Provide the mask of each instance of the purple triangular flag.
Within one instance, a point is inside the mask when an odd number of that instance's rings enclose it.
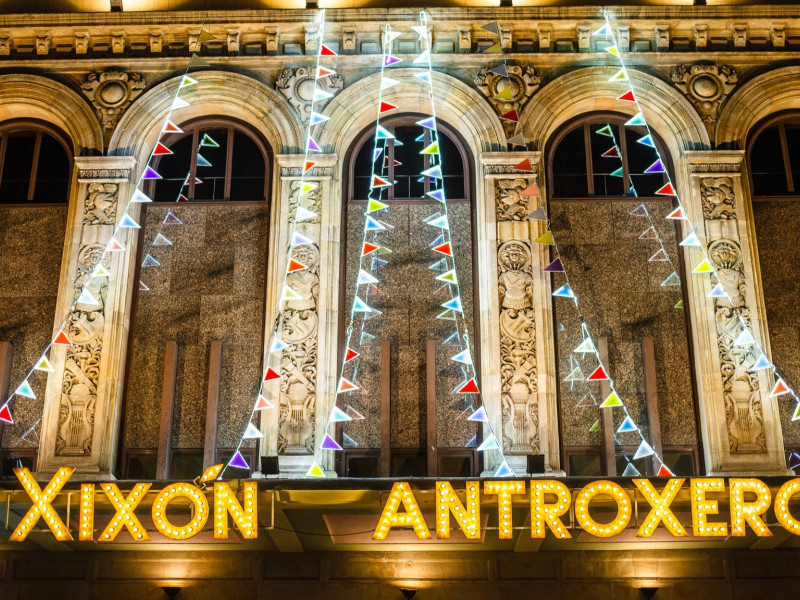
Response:
[[[313,138],[309,136],[307,144],[307,147],[309,151],[316,151],[320,153],[321,149],[318,145],[313,139]]]
[[[147,166],[145,171],[142,177],[142,179],[162,179],[162,177],[153,169],[149,166]]]
[[[329,434],[326,434],[323,440],[321,445],[321,449],[332,450],[338,451],[343,449]]]
[[[658,159],[649,167],[645,171],[645,173],[658,173],[665,172],[664,166],[661,160]]]
[[[560,258],[558,258],[554,261],[543,270],[546,272],[564,272],[563,264]]]
[[[249,469],[249,467],[241,453],[238,450],[228,464],[229,466],[244,469]]]

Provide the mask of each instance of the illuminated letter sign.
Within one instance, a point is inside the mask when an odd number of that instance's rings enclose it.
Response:
[[[562,539],[572,538],[559,517],[568,512],[571,502],[571,496],[568,488],[563,483],[556,481],[532,481],[531,486],[531,538],[545,538],[545,523],[553,534]],[[545,503],[545,495],[556,495],[556,501],[550,504]]]
[[[727,535],[727,524],[718,522],[709,523],[706,516],[718,514],[718,500],[706,500],[705,494],[709,491],[723,492],[725,487],[723,479],[719,478],[711,478],[707,479],[691,479],[691,500],[693,527],[694,536],[702,536],[706,537]]]
[[[618,534],[625,529],[631,519],[631,501],[626,491],[616,483],[605,480],[600,480],[588,485],[581,490],[576,498],[576,517],[581,527],[587,532],[598,537],[611,537]],[[617,505],[617,514],[609,524],[601,524],[594,520],[589,513],[589,504],[597,495],[606,495],[611,497]]]
[[[156,529],[164,536],[174,540],[189,539],[198,533],[205,525],[209,516],[208,502],[203,492],[195,486],[190,484],[175,484],[167,487],[162,490],[154,501],[152,507],[152,515]],[[167,518],[166,511],[168,504],[178,497],[187,498],[194,506],[194,516],[188,524],[180,527],[173,524]]]
[[[418,504],[408,483],[401,482],[395,482],[388,498],[378,525],[373,535],[374,540],[384,540],[391,527],[413,527],[418,539],[429,539],[431,535],[419,509]],[[401,504],[405,509],[406,513],[398,513]]]
[[[114,540],[121,529],[121,524],[126,527],[135,541],[146,541],[150,539],[140,521],[134,514],[134,510],[144,498],[152,483],[138,483],[125,499],[115,483],[106,483],[101,486],[106,495],[116,509],[116,513],[100,536],[99,542],[109,542]]]
[[[479,481],[468,481],[466,485],[466,498],[467,506],[466,509],[458,498],[449,482],[436,482],[437,529],[437,538],[445,539],[450,538],[450,512],[454,516],[463,533],[467,539],[480,539],[479,525],[480,519]]]
[[[757,536],[768,537],[773,535],[760,516],[768,510],[771,500],[771,494],[768,487],[758,479],[745,479],[731,478],[730,483],[730,493],[731,535],[736,536],[745,536],[745,521],[754,530]],[[744,497],[745,492],[756,494],[756,499],[751,502],[745,502]]]
[[[233,517],[234,523],[245,539],[256,539],[257,531],[255,524],[257,514],[256,503],[257,482],[244,482],[244,508],[238,501],[228,482],[214,482],[214,505],[215,509],[214,520],[214,539],[228,539],[228,513]]]
[[[511,496],[514,494],[525,494],[525,481],[491,481],[485,483],[484,490],[486,494],[498,494],[498,512],[499,534],[500,539],[513,539],[512,502]]]
[[[13,533],[11,539],[13,541],[23,541],[42,516],[57,539],[62,541],[73,539],[67,528],[52,506],[52,502],[74,472],[74,468],[60,467],[43,492],[27,468],[14,469],[15,474],[22,484],[33,504]]]
[[[651,537],[659,523],[663,522],[665,526],[673,536],[680,537],[689,535],[669,507],[684,483],[685,479],[670,479],[660,495],[649,481],[645,479],[634,479],[634,484],[638,487],[645,499],[652,508],[636,534],[639,537]]]

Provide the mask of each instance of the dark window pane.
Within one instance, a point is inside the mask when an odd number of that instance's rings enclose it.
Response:
[[[590,125],[590,134],[595,195],[604,196],[621,196],[624,192],[624,178],[616,175],[610,175],[622,167],[622,157],[603,157],[602,154],[615,147],[615,142],[621,151],[620,127],[604,123]],[[596,132],[606,125],[609,125],[614,134],[614,138]]]
[[[43,134],[41,146],[33,201],[47,203],[66,203],[68,199],[70,172],[70,161],[64,148],[56,139],[49,135]]]
[[[234,135],[234,140],[232,164],[230,200],[249,201],[259,201],[265,199],[265,162],[257,158],[263,154],[252,138],[246,134],[236,131]]]
[[[130,453],[128,457],[127,471],[125,478],[140,481],[152,480],[156,478],[157,457],[157,453],[137,454]]]
[[[225,198],[225,182],[228,140],[228,129],[199,129],[198,140],[202,140],[206,134],[213,139],[217,146],[200,146],[196,151],[198,155],[207,161],[211,165],[201,166],[202,161],[198,159],[196,175],[203,183],[195,183],[194,194],[194,200],[221,200]]]
[[[7,203],[26,202],[34,153],[36,132],[30,132],[9,134],[3,170],[2,182],[0,182],[0,199]]]
[[[601,459],[599,454],[570,454],[568,457],[568,476],[593,476],[602,475]]]
[[[192,481],[198,474],[203,472],[203,449],[188,451],[174,452],[171,460],[170,477],[172,479],[186,481]]]
[[[790,168],[792,174],[793,186],[793,193],[796,194],[800,193],[800,126],[786,123],[785,130],[789,156]]]
[[[586,156],[583,129],[577,128],[565,136],[559,144],[554,153],[553,161],[554,185],[553,193],[554,197],[583,197],[588,196],[588,187],[586,175]]]
[[[788,193],[785,171],[778,127],[774,126],[761,133],[752,146],[750,161],[750,166],[753,180],[754,194],[759,196],[784,195]]]
[[[673,452],[665,449],[663,454],[664,462],[676,476],[689,476],[694,475],[694,459],[692,453],[678,452]]]
[[[465,199],[465,181],[464,164],[460,153],[454,142],[449,138],[440,134],[440,150],[442,156],[445,192],[447,199]]]
[[[394,127],[394,134],[397,140],[392,143],[394,150],[394,160],[400,162],[400,165],[395,165],[395,188],[393,194],[395,198],[421,198],[425,193],[424,183],[419,181],[421,172],[427,168],[424,155],[418,154],[425,146],[425,141],[414,141],[426,130],[419,126],[405,126]]]
[[[162,180],[156,180],[155,189],[152,199],[159,202],[175,202],[181,193],[188,194],[188,186],[184,186],[189,174],[193,143],[191,133],[169,144],[170,149],[174,154],[161,156],[159,160],[153,162],[154,167],[161,176]]]

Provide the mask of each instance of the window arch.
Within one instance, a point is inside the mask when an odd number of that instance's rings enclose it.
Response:
[[[437,320],[443,302],[449,299],[440,281],[435,281],[437,259],[428,247],[438,233],[423,220],[441,210],[441,203],[424,195],[430,184],[418,174],[428,166],[420,152],[430,141],[427,130],[416,124],[424,114],[404,114],[381,120],[381,125],[398,139],[389,141],[383,162],[388,168],[384,176],[395,183],[382,198],[391,205],[387,214],[376,217],[392,227],[381,234],[381,241],[392,252],[367,265],[379,281],[363,299],[383,314],[366,322],[376,339],[364,342],[357,378],[362,390],[347,395],[351,407],[370,418],[349,422],[339,427],[337,433],[346,450],[337,457],[339,474],[350,477],[391,476],[472,476],[480,472],[478,455],[468,442],[479,432],[477,426],[458,415],[467,408],[456,404],[450,391],[461,382],[461,374],[452,362],[442,341],[453,333],[452,321]],[[451,126],[441,121],[437,122],[450,225],[463,308],[475,364],[480,364],[475,322],[477,299],[474,281],[474,214],[472,200],[474,171],[473,160],[465,142]],[[340,273],[340,365],[345,346],[347,321],[355,291],[372,163],[375,129],[372,125],[355,138],[345,158]],[[435,350],[429,350],[428,338],[435,338]],[[428,376],[428,359],[435,374]],[[435,392],[428,389],[428,380],[435,384]],[[381,451],[385,462],[381,468]]]
[[[173,154],[156,154],[151,164],[163,179],[150,180],[146,187],[146,193],[157,202],[172,202],[177,200],[200,201],[262,201],[268,198],[270,154],[268,146],[264,140],[245,124],[233,119],[222,117],[204,118],[178,125],[182,132],[163,135],[160,142]]]
[[[699,457],[695,395],[689,343],[689,317],[683,310],[684,286],[661,286],[673,272],[684,273],[678,243],[686,233],[677,230],[674,221],[664,219],[674,208],[673,198],[654,194],[668,181],[663,173],[643,173],[660,156],[669,170],[669,158],[655,134],[639,143],[647,133],[646,128],[623,126],[630,116],[600,113],[586,116],[565,125],[545,148],[548,173],[548,216],[569,283],[579,300],[580,314],[569,300],[553,299],[561,442],[564,468],[569,475],[621,474],[640,442],[638,434],[614,434],[625,416],[620,413],[603,416],[597,406],[604,398],[602,385],[568,377],[576,371],[586,377],[598,367],[594,355],[572,352],[582,342],[581,321],[586,323],[634,420],[654,446],[662,445],[664,461],[675,473],[697,473]],[[654,466],[649,458],[635,461],[641,474],[653,473]],[[552,290],[568,282],[563,273],[552,273]],[[647,215],[630,214],[643,204]],[[604,435],[603,419],[609,416],[608,435]],[[644,234],[652,224],[659,237]],[[659,260],[662,248],[671,260]]]
[[[800,228],[800,112],[777,114],[756,125],[748,136],[746,149],[747,165],[752,193],[752,211],[756,236],[761,279],[768,327],[771,358],[781,369],[781,374],[795,386],[800,379],[800,368],[796,360],[797,341],[800,336],[800,320],[796,308],[800,287],[795,274],[800,270],[800,254],[796,242],[797,232]],[[800,431],[792,421],[793,411],[788,403],[779,403],[785,449],[788,453],[800,451]]]
[[[67,203],[72,171],[73,153],[64,133],[46,123],[25,120],[0,125],[0,203],[6,204],[25,203]]]

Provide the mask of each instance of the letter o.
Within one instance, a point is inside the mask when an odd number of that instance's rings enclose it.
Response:
[[[774,503],[774,512],[779,523],[789,532],[796,535],[800,535],[800,521],[794,518],[789,509],[789,503],[793,496],[800,491],[800,478],[795,478],[783,484],[776,493]]]
[[[576,518],[582,529],[597,537],[610,537],[618,534],[626,528],[631,518],[631,502],[630,498],[623,488],[616,483],[606,480],[600,480],[587,485],[578,493],[575,503]],[[617,503],[617,513],[615,517],[610,523],[602,524],[594,520],[589,513],[589,504],[597,495],[608,495]]]
[[[155,528],[165,537],[176,540],[189,539],[201,531],[205,525],[209,516],[209,505],[204,493],[194,485],[184,483],[170,485],[164,488],[155,499],[152,506],[152,515]],[[166,510],[169,503],[177,497],[187,498],[193,505],[194,515],[190,523],[184,526],[176,526],[169,521],[166,514]]]

